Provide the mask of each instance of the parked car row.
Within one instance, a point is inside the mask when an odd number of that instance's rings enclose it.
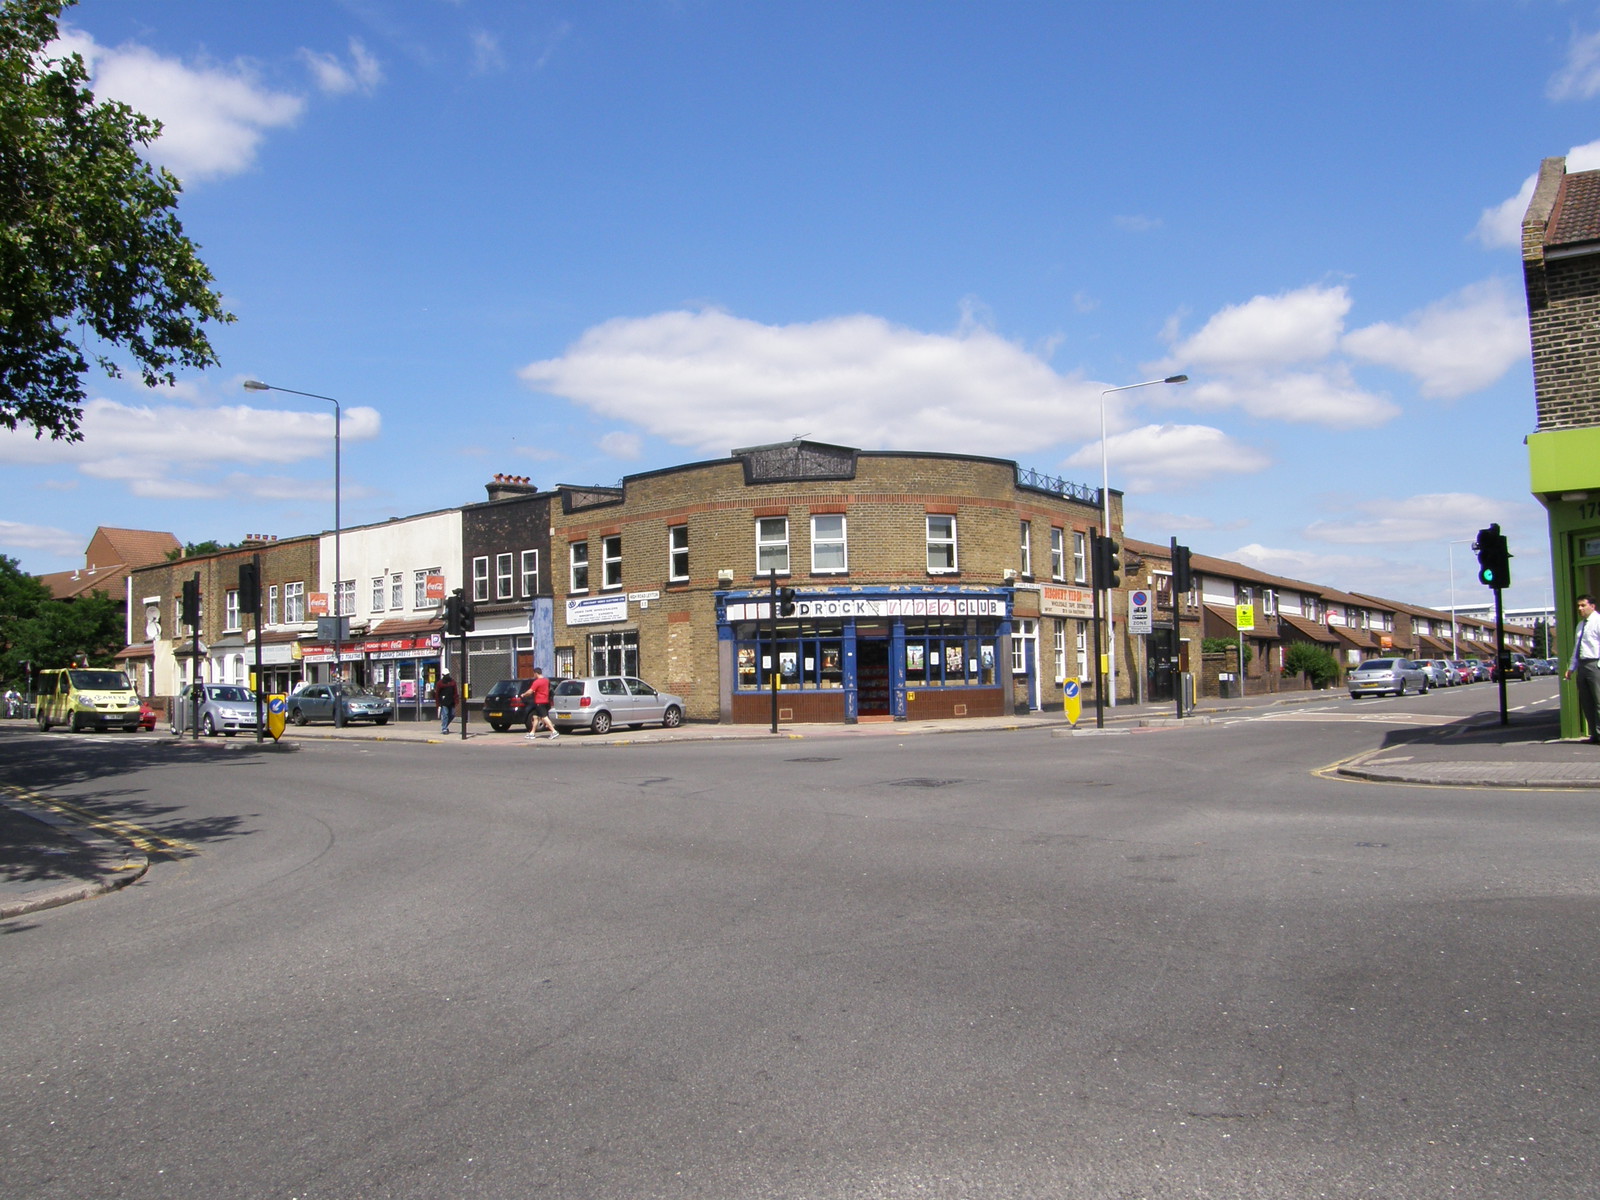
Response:
[[[659,724],[666,728],[677,728],[683,721],[684,703],[682,696],[661,692],[638,677],[620,676],[593,676],[552,680],[550,717],[559,730],[583,728],[601,736],[618,724],[637,729],[645,724]],[[485,721],[497,732],[505,732],[514,727],[532,732],[533,709],[521,699],[532,680],[523,678],[498,681],[485,696],[483,710]]]
[[[1380,694],[1404,695],[1408,690],[1424,692],[1433,687],[1449,687],[1498,679],[1496,664],[1475,658],[1419,660],[1399,658],[1372,658],[1364,661],[1351,670],[1347,680],[1352,700],[1363,695]],[[1512,653],[1509,657],[1507,680],[1531,678],[1540,675],[1559,674],[1559,667],[1555,659],[1533,659],[1520,653]]]

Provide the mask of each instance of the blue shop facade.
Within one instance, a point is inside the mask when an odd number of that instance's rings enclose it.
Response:
[[[715,594],[722,721],[734,723],[764,723],[770,720],[775,692],[779,721],[809,723],[847,723],[1003,715],[1013,710],[1013,589],[1001,586],[888,585],[795,588],[793,614],[775,616],[769,589],[720,591]],[[1024,670],[1038,670],[1031,654],[1021,664]]]

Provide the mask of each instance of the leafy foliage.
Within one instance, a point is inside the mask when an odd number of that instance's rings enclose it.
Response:
[[[113,351],[130,354],[146,383],[172,382],[176,365],[202,369],[218,361],[201,327],[206,321],[231,322],[211,284],[214,280],[174,214],[181,183],[165,169],[155,170],[138,155],[160,133],[160,124],[115,101],[95,101],[81,56],[49,57],[62,9],[76,0],[5,0],[0,10],[0,426],[32,425],[36,437],[79,441],[88,352],[108,375],[121,375]]]
[[[1315,687],[1323,687],[1338,677],[1338,666],[1334,655],[1324,647],[1308,642],[1294,642],[1288,646],[1285,656],[1284,672],[1290,674],[1305,674]]]
[[[0,684],[21,687],[24,682],[23,662],[31,662],[35,668],[67,666],[84,654],[92,666],[115,666],[114,654],[123,646],[125,611],[123,605],[100,591],[68,601],[53,599],[44,586],[21,570],[16,559],[0,554]]]
[[[1240,645],[1236,639],[1225,637],[1210,637],[1202,639],[1202,651],[1207,654],[1218,653],[1225,653],[1237,659]],[[1243,647],[1243,663],[1246,668],[1253,658],[1253,650],[1247,640]]]
[[[181,549],[168,550],[165,556],[167,561],[176,561],[183,558],[217,553],[226,550],[237,548],[244,543],[234,543],[224,544],[212,539],[199,542],[186,543]]]

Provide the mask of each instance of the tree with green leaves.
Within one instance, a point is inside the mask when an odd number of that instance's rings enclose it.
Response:
[[[1290,643],[1285,655],[1284,670],[1285,674],[1305,674],[1314,688],[1323,688],[1338,677],[1338,664],[1333,654],[1324,647],[1308,642],[1297,642]]]
[[[231,322],[193,243],[185,236],[175,211],[181,185],[175,176],[144,161],[139,152],[159,136],[161,124],[118,102],[96,100],[82,56],[53,49],[62,10],[76,0],[5,0],[0,6],[0,396],[0,426],[31,426],[36,437],[79,441],[88,353],[109,376],[121,375],[117,352],[132,358],[147,385],[173,382],[177,366],[203,369],[218,362],[203,328],[207,321]]]
[[[84,655],[92,666],[115,666],[114,654],[122,647],[125,633],[125,608],[101,591],[69,600],[56,600],[38,580],[22,571],[16,559],[0,554],[0,683],[19,687],[24,682],[23,662],[31,662],[35,669],[68,666]]]

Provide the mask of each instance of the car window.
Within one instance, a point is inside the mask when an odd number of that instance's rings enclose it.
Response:
[[[1394,669],[1394,660],[1386,659],[1371,659],[1362,663],[1360,669],[1365,670],[1390,670]]]
[[[598,690],[602,695],[613,696],[625,696],[627,692],[622,680],[615,678],[604,678],[598,681]]]
[[[211,699],[230,702],[249,702],[252,698],[251,693],[246,689],[235,686],[222,686],[210,688]]]
[[[558,683],[555,688],[553,694],[559,696],[581,696],[584,692],[584,685],[582,681],[576,680],[566,680]]]
[[[626,681],[627,686],[634,696],[653,697],[657,694],[655,689],[641,680],[629,677]]]
[[[83,690],[127,690],[130,686],[127,677],[120,672],[107,670],[74,670],[69,672],[72,687]]]

